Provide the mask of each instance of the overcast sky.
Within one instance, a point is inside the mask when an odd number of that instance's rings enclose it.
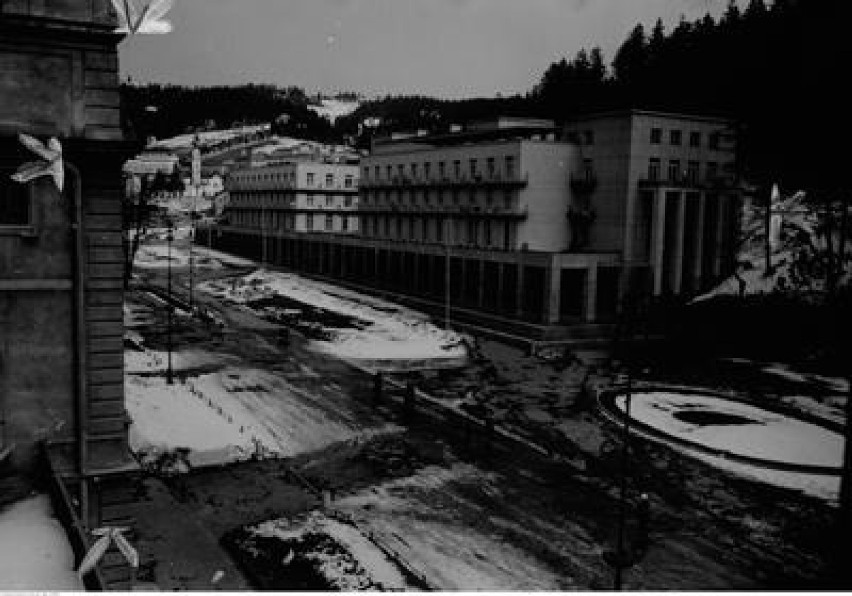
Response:
[[[121,72],[139,82],[167,82],[194,85],[230,84],[248,82],[303,86],[307,92],[353,90],[372,96],[390,93],[421,94],[449,97],[488,96],[526,91],[533,86],[550,63],[563,57],[572,57],[580,48],[601,45],[607,63],[611,63],[615,49],[638,21],[650,28],[659,16],[670,29],[683,14],[691,21],[709,12],[715,17],[722,13],[728,0],[177,0],[169,17],[176,31],[166,36],[144,35],[125,40],[121,46]]]

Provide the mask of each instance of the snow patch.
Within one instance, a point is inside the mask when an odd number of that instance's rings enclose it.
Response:
[[[14,504],[0,513],[0,590],[29,591],[85,591],[84,586],[74,571],[74,555],[63,527],[53,515],[48,495],[38,495]]]

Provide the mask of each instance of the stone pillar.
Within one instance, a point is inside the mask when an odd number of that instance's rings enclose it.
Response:
[[[477,305],[481,310],[484,306],[484,294],[485,286],[484,282],[485,270],[485,262],[482,258],[479,261],[478,291],[477,300]]]
[[[543,320],[544,324],[556,324],[560,321],[561,299],[561,261],[557,255],[551,255],[549,265],[545,270],[545,293],[544,297]]]
[[[706,207],[706,193],[700,192],[699,196],[696,230],[695,247],[695,260],[693,268],[693,289],[699,292],[702,288],[702,270],[704,242],[704,231]]]
[[[671,274],[672,288],[674,294],[680,294],[682,289],[684,249],[685,229],[686,203],[687,194],[682,192],[678,194],[676,215],[677,214],[676,222],[673,267]]]
[[[714,233],[715,241],[713,267],[713,272],[714,278],[718,277],[721,273],[724,252],[723,251],[723,245],[725,237],[725,214],[727,201],[727,197],[720,193],[716,198],[717,204],[716,222],[715,235]]]
[[[497,293],[496,308],[497,312],[502,313],[505,307],[505,263],[499,261],[498,266]]]
[[[651,253],[653,276],[653,294],[659,296],[662,292],[665,239],[666,207],[666,193],[662,190],[658,190],[654,199],[652,221],[652,242]]]
[[[587,270],[586,281],[586,302],[584,316],[585,321],[590,323],[595,321],[597,317],[596,313],[597,301],[598,273],[598,268],[596,263],[589,265]]]
[[[524,263],[523,256],[519,255],[516,263],[517,271],[517,279],[515,291],[516,295],[515,314],[519,319],[522,315],[523,311],[524,268]]]

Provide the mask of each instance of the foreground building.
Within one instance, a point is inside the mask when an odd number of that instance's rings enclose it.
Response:
[[[68,507],[60,511],[78,556],[91,538],[83,531],[100,525],[128,523],[121,510],[121,474],[134,468],[128,449],[123,380],[123,301],[121,225],[122,163],[128,154],[120,127],[117,44],[115,16],[108,0],[43,0],[39,2],[0,2],[0,213],[0,450],[7,447],[10,455],[4,464],[24,473],[43,470],[41,454],[47,453],[57,501]],[[61,140],[65,167],[64,189],[61,193],[51,177],[38,178],[24,185],[9,180],[20,164],[38,158],[21,146],[16,135],[23,132],[43,140],[55,136]],[[130,575],[126,568],[106,576]]]
[[[694,292],[731,271],[739,201],[734,165],[735,155],[730,122],[718,119],[636,111],[592,115],[573,121],[563,130],[546,121],[508,117],[476,124],[465,131],[441,135],[411,135],[378,141],[360,166],[359,235],[342,238],[315,228],[271,224],[264,232],[264,244],[274,263],[450,308],[458,315],[546,337],[559,337],[588,324],[611,322],[626,299]],[[260,221],[271,221],[255,213],[255,218],[231,219],[217,231],[220,247],[252,256]]]

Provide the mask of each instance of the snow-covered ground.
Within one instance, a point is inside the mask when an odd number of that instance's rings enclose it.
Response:
[[[463,365],[468,355],[461,336],[455,332],[442,330],[431,323],[425,315],[403,307],[338,287],[304,278],[294,274],[261,270],[243,277],[201,284],[200,289],[212,295],[242,304],[274,296],[282,296],[299,302],[308,307],[318,308],[356,319],[358,327],[326,329],[333,338],[314,342],[317,349],[341,358],[358,362],[372,368],[396,368],[400,361],[409,367],[431,368]]]
[[[84,586],[74,571],[74,556],[64,529],[52,513],[49,497],[45,495],[38,495],[14,504],[0,513],[0,591],[84,591]]]
[[[841,467],[845,440],[841,435],[823,427],[756,407],[707,395],[664,391],[634,392],[631,402],[631,418],[676,438],[693,442],[734,455],[752,457],[778,463],[832,467]],[[827,474],[813,474],[777,470],[729,460],[724,457],[695,453],[674,444],[675,449],[684,451],[717,467],[766,482],[799,490],[830,500],[836,499],[839,486],[839,476]],[[616,398],[616,405],[623,413],[627,399],[622,395]]]
[[[535,591],[564,589],[566,579],[556,575],[537,560],[501,540],[499,536],[480,530],[477,526],[464,522],[460,511],[474,506],[456,494],[455,508],[448,509],[433,501],[432,493],[448,490],[451,483],[462,480],[490,486],[487,474],[467,464],[455,464],[450,468],[428,467],[411,476],[386,482],[335,502],[335,507],[354,516],[363,526],[378,535],[412,567],[442,591]],[[489,516],[487,511],[479,511],[479,515]]]
[[[189,267],[190,256],[188,248],[184,246],[177,246],[173,244],[170,250],[167,244],[159,244],[147,243],[139,247],[134,264],[139,269],[156,269],[167,268],[171,256],[171,267]],[[200,246],[193,246],[194,266],[200,269],[219,269],[225,266],[240,267],[251,267],[254,262]]]
[[[289,456],[320,449],[333,443],[385,432],[397,432],[398,428],[391,425],[379,428],[364,428],[357,425],[343,413],[332,412],[330,403],[323,395],[310,393],[292,384],[276,373],[238,365],[217,355],[198,350],[173,353],[173,368],[179,376],[181,371],[201,367],[222,366],[219,370],[167,385],[163,374],[166,364],[167,353],[147,350],[126,352],[127,373],[125,377],[126,406],[132,421],[129,431],[130,448],[146,460],[153,461],[161,454],[183,448],[189,450],[188,461],[193,466],[213,465],[248,459],[254,456]],[[313,371],[303,366],[300,376],[310,375]]]
[[[313,552],[299,553],[302,557],[317,562],[323,576],[336,589],[349,592],[378,587],[384,591],[403,591],[410,587],[397,566],[374,544],[353,526],[315,512],[303,523],[293,523],[286,519],[277,519],[264,522],[250,529],[251,533],[257,536],[272,538],[296,544],[308,534],[321,534],[329,537],[343,547],[343,552]]]

